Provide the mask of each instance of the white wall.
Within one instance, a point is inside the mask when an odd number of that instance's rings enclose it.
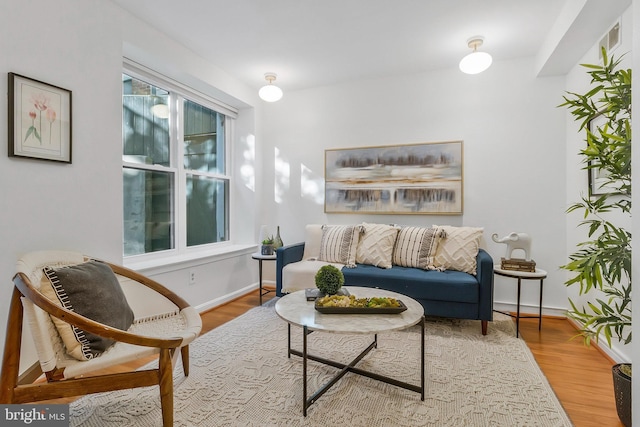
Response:
[[[0,276],[3,284],[0,289],[0,329],[3,339],[16,260],[25,252],[37,249],[73,249],[107,259],[121,260],[122,177],[116,165],[121,161],[117,146],[121,136],[121,113],[112,107],[121,101],[121,39],[112,36],[119,33],[115,11],[99,1],[66,1],[55,2],[11,2],[0,15],[0,93],[4,94],[0,107],[0,117],[7,118],[7,72],[13,72],[71,90],[73,107],[72,127],[73,149],[73,164],[65,164],[0,156],[0,188],[3,207],[0,211]],[[7,122],[3,118],[0,122],[0,145],[7,148]]]
[[[505,234],[512,231],[528,232],[533,238],[532,258],[550,273],[545,283],[544,311],[559,314],[566,306],[565,276],[558,268],[565,260],[565,154],[564,112],[556,107],[561,101],[565,80],[560,77],[534,78],[532,60],[498,61],[486,72],[473,76],[463,74],[456,69],[448,69],[422,74],[361,81],[285,94],[282,100],[263,109],[265,161],[274,158],[275,149],[283,153],[279,168],[265,168],[262,214],[271,223],[280,223],[285,244],[304,240],[304,225],[308,222],[328,223],[389,222],[404,224],[452,224],[484,227],[488,250],[498,263],[506,248],[489,240],[492,233]],[[442,141],[464,140],[464,215],[458,216],[402,215],[324,215],[323,208],[324,149]],[[516,303],[515,280],[496,278],[495,299],[497,307]],[[522,302],[525,310],[537,310],[538,292],[536,281],[523,288]],[[280,204],[276,200],[276,185],[287,189]],[[278,170],[283,164],[289,169],[289,178]],[[306,188],[316,188],[316,193],[303,192],[303,180]],[[317,185],[307,185],[315,180]]]
[[[69,165],[0,155],[0,197],[3,207],[0,211],[0,275],[3,279],[0,291],[0,334],[0,346],[4,346],[4,334],[16,260],[25,252],[43,249],[71,249],[119,263],[122,259],[121,89],[122,58],[124,54],[167,75],[242,109],[235,129],[233,153],[242,152],[247,142],[255,138],[255,120],[253,106],[258,99],[252,90],[143,23],[133,19],[112,3],[101,0],[58,0],[54,2],[9,0],[3,2],[0,17],[0,75],[0,93],[4,94],[0,107],[0,117],[7,117],[7,72],[14,72],[71,90],[73,105],[73,163]],[[232,220],[232,234],[240,248],[229,255],[210,257],[173,266],[144,270],[200,309],[212,306],[255,286],[257,282],[257,263],[250,258],[256,230],[244,224],[254,224],[255,191],[243,185],[240,176],[234,176],[238,188],[232,201],[236,214]],[[7,147],[7,120],[0,120],[0,146]],[[196,271],[197,285],[188,286],[188,269]],[[34,359],[31,355],[23,360],[22,369]],[[26,336],[25,345],[31,351],[30,338]],[[234,157],[232,163],[241,161]]]

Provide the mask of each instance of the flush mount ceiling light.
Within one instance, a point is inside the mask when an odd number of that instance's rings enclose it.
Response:
[[[477,74],[484,71],[489,68],[492,63],[492,59],[491,55],[485,52],[478,52],[477,48],[483,45],[483,38],[478,36],[468,40],[468,47],[473,49],[473,52],[465,56],[459,63],[459,67],[462,72],[469,74]]]
[[[169,106],[165,103],[166,100],[159,96],[152,96],[153,105],[151,108],[151,112],[155,117],[163,119],[167,119],[170,114]]]
[[[166,119],[169,118],[170,113],[169,106],[165,104],[157,104],[151,107],[151,111],[154,116],[162,119]]]
[[[265,78],[268,82],[268,84],[262,87],[259,91],[259,97],[267,102],[275,102],[281,99],[283,95],[283,93],[281,89],[273,84],[273,81],[275,81],[277,76],[275,73],[266,73]]]

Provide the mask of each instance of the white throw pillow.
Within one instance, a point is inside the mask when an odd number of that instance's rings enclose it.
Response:
[[[322,237],[322,233],[323,233],[321,224],[308,224],[305,228],[305,243],[303,256],[303,260],[318,259],[320,253],[320,249]]]
[[[322,230],[323,230],[319,256],[319,260],[332,263],[338,263],[345,264],[345,266],[351,268],[355,267],[357,245],[362,231],[362,226],[349,226],[323,225]]]
[[[479,227],[469,227],[437,226],[444,230],[446,234],[446,238],[442,239],[437,249],[434,262],[435,266],[439,268],[460,271],[475,275],[477,266],[476,258],[478,253],[480,242],[484,229]]]
[[[399,231],[393,253],[393,264],[405,267],[411,267],[425,269],[433,269],[434,256],[440,239],[444,236],[442,230],[436,227],[431,228],[423,227],[402,227]]]
[[[376,224],[362,223],[365,232],[361,236],[357,247],[356,258],[356,262],[360,264],[368,264],[383,268],[392,268],[392,258],[394,245],[399,231],[399,227],[383,224]]]

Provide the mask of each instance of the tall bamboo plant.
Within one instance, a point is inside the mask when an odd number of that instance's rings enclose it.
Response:
[[[597,342],[600,336],[604,336],[609,346],[613,337],[626,344],[631,342],[631,294],[632,288],[631,265],[631,233],[608,220],[614,212],[631,216],[631,69],[620,69],[620,59],[608,58],[607,53],[603,48],[603,65],[583,64],[591,78],[591,88],[586,94],[567,92],[561,105],[567,107],[575,120],[580,122],[580,132],[586,132],[586,146],[580,152],[585,169],[591,174],[591,169],[599,170],[604,178],[602,186],[614,190],[598,196],[588,195],[568,208],[567,212],[582,211],[584,215],[580,225],[588,229],[588,240],[578,244],[576,252],[569,256],[570,261],[561,267],[576,274],[566,282],[567,286],[580,284],[580,295],[587,294],[596,289],[603,292],[587,302],[588,307],[579,307],[570,299],[571,309],[567,315],[581,324],[581,332],[587,344],[594,338]],[[590,125],[596,117],[601,125],[594,129]]]

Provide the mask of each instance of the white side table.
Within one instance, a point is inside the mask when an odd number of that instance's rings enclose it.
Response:
[[[513,278],[517,279],[517,309],[516,316],[514,316],[510,313],[496,310],[497,312],[511,316],[516,318],[516,336],[519,337],[519,318],[539,318],[539,330],[541,330],[542,311],[543,281],[547,276],[547,272],[544,270],[538,269],[534,272],[530,272],[510,270],[504,270],[498,265],[494,265],[494,274],[505,277]],[[539,316],[520,316],[521,280],[539,280],[540,297],[539,300]]]
[[[262,305],[262,296],[269,293],[274,291],[270,289],[263,290],[263,264],[262,266],[263,261],[276,261],[276,254],[270,255],[263,255],[260,253],[252,253],[252,259],[258,260],[259,264],[259,279],[260,305]]]

